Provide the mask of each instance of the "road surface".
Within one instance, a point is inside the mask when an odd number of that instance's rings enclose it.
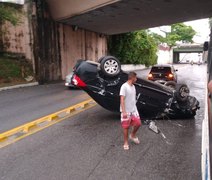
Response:
[[[89,98],[89,96],[81,90],[77,89],[70,89],[64,86],[64,82],[61,83],[44,85],[22,88],[14,89],[0,92],[0,122],[1,124],[0,129],[0,133],[16,127],[20,125],[24,124],[33,120],[52,113],[56,111],[60,110],[72,105],[80,102]],[[145,69],[146,70],[138,71],[139,76],[145,77],[149,70]]]
[[[73,89],[71,90],[65,87],[63,82],[57,84],[53,84],[37,86],[22,88],[9,90],[0,92],[0,122],[1,124],[0,129],[0,133],[1,133],[7,130],[18,126],[54,112],[72,105],[89,98],[89,96],[82,91],[77,89]]]
[[[192,95],[196,96],[200,102],[201,109],[197,113],[195,119],[185,120],[160,120],[156,122],[163,134],[156,134],[148,129],[147,125],[143,125],[140,130],[138,136],[141,141],[141,145],[135,145],[130,142],[130,150],[126,152],[122,147],[123,142],[122,135],[122,130],[120,126],[119,114],[115,114],[104,109],[98,105],[73,117],[59,123],[4,148],[0,149],[0,180],[7,180],[67,180],[71,179],[76,180],[97,180],[101,179],[108,180],[117,180],[121,179],[130,180],[135,180],[139,179],[146,180],[168,180],[172,179],[185,180],[197,180],[201,179],[201,127],[204,116],[204,109],[206,66],[196,66],[184,65],[179,68],[178,77],[179,81],[185,82],[189,85]]]

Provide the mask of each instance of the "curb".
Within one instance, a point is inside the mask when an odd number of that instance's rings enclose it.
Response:
[[[2,148],[13,143],[18,141],[28,136],[44,129],[52,125],[62,121],[79,113],[90,108],[94,107],[96,104],[96,103],[93,99],[89,99],[82,102],[59,111],[40,118],[30,122],[17,127],[7,131],[0,134],[0,148]]]
[[[13,89],[25,87],[27,87],[39,85],[39,83],[37,82],[32,82],[34,83],[20,84],[12,86],[4,87],[0,88],[0,91],[8,90]]]

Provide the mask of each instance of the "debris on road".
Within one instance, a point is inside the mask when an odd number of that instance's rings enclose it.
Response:
[[[156,133],[156,134],[160,134],[158,133],[160,132],[158,128],[155,124],[155,122],[151,121],[149,125],[149,129]]]

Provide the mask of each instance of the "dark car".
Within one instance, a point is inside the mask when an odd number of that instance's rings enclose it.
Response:
[[[169,65],[156,65],[152,67],[149,74],[148,75],[148,79],[150,80],[159,82],[164,84],[164,83],[168,81],[172,81],[177,82],[177,76],[176,72],[177,70],[173,67],[175,66]]]
[[[83,60],[79,60],[76,64],[74,74],[72,79],[72,83],[76,86],[82,89],[86,92],[100,105],[110,111],[119,112],[120,108],[120,100],[119,93],[121,85],[126,82],[128,78],[128,74],[122,71],[120,63],[115,57],[111,56],[105,56],[98,61],[100,62],[95,62]],[[144,118],[152,118],[150,119],[159,118],[190,118],[195,116],[196,112],[199,107],[199,103],[197,99],[189,95],[189,90],[187,86],[183,84],[177,84],[173,87],[166,86],[161,84],[138,77],[135,85],[137,94],[137,107],[140,115]]]

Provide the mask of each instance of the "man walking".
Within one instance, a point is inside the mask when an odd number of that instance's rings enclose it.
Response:
[[[134,72],[130,72],[128,76],[128,81],[124,83],[121,87],[120,92],[120,102],[121,120],[121,124],[123,129],[124,135],[124,147],[123,145],[124,150],[129,150],[128,137],[129,126],[133,126],[133,129],[129,137],[135,144],[139,144],[140,142],[138,138],[137,136],[136,138],[136,133],[141,125],[141,121],[139,115],[136,105],[136,90],[134,84],[137,80],[137,74]]]

